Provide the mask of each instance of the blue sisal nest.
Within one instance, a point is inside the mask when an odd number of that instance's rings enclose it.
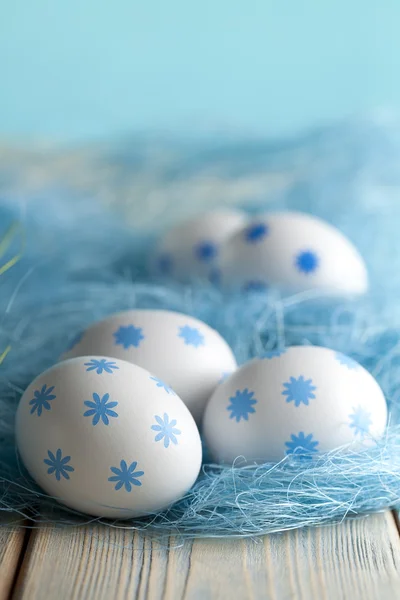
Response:
[[[36,487],[19,462],[14,441],[14,415],[21,393],[34,377],[52,364],[71,342],[75,335],[90,323],[112,313],[129,308],[166,308],[194,315],[218,330],[232,347],[239,363],[278,346],[313,344],[327,346],[351,356],[373,373],[384,391],[390,408],[390,421],[386,436],[375,448],[359,451],[344,447],[309,460],[293,455],[276,464],[223,467],[205,462],[200,477],[191,491],[168,511],[149,518],[120,522],[117,526],[197,537],[211,536],[242,537],[324,523],[400,505],[400,235],[400,196],[397,178],[398,139],[394,132],[366,124],[362,127],[332,130],[284,146],[261,148],[248,143],[207,154],[203,149],[192,152],[192,161],[202,173],[211,163],[222,179],[234,178],[239,163],[246,176],[257,178],[261,171],[283,169],[293,174],[299,168],[302,174],[263,204],[263,198],[253,197],[258,208],[303,210],[329,220],[351,238],[366,259],[371,277],[371,293],[358,301],[333,302],[304,295],[281,297],[278,291],[229,295],[209,285],[179,285],[169,280],[153,280],[146,272],[146,257],[154,237],[154,230],[145,233],[125,228],[123,218],[110,218],[109,210],[82,198],[78,203],[69,189],[55,195],[43,191],[39,198],[25,191],[22,204],[9,192],[0,203],[0,271],[0,356],[0,510],[15,510],[33,520],[44,518],[67,524],[93,519],[62,507]],[[117,187],[134,176],[129,158],[139,151],[128,144],[120,151],[127,158],[117,180],[108,183]],[[173,155],[181,168],[175,176],[187,181],[193,174],[182,162],[187,151]],[[163,175],[170,181],[172,171]],[[103,162],[113,158],[102,156]]]

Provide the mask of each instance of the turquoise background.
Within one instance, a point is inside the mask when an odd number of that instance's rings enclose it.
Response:
[[[74,140],[138,131],[161,131],[186,133],[217,132],[279,135],[384,106],[396,107],[400,102],[400,2],[396,0],[251,0],[246,2],[234,0],[147,0],[139,2],[130,0],[0,0],[0,133],[1,137],[34,136]]]

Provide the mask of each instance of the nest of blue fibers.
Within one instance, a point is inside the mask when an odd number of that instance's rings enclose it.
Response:
[[[19,259],[1,273],[0,384],[0,511],[17,511],[32,522],[46,520],[67,525],[99,521],[118,527],[191,537],[245,537],[338,521],[348,516],[362,515],[400,505],[400,303],[400,242],[398,234],[400,204],[395,198],[382,207],[367,195],[335,207],[333,202],[322,202],[319,195],[314,198],[283,197],[268,205],[268,209],[302,209],[326,218],[352,239],[365,257],[371,276],[371,292],[363,299],[333,303],[325,298],[311,298],[301,294],[283,298],[278,292],[227,295],[209,285],[179,285],[171,281],[152,279],[146,272],[146,254],[153,241],[148,237],[125,229],[124,225],[99,211],[89,229],[77,209],[67,224],[58,222],[55,209],[38,221],[34,207],[22,217],[7,203],[0,204],[3,240],[13,230],[13,240],[3,246],[0,267],[17,255]],[[14,416],[20,396],[33,378],[54,363],[78,332],[94,321],[119,310],[144,307],[172,309],[198,317],[217,329],[232,347],[240,364],[259,354],[278,347],[302,344],[323,345],[350,355],[371,372],[382,387],[389,405],[390,419],[386,435],[375,447],[359,451],[349,447],[308,459],[293,455],[276,464],[222,466],[204,462],[199,479],[191,490],[168,511],[145,518],[114,522],[89,517],[63,507],[36,486],[19,461],[14,438]]]

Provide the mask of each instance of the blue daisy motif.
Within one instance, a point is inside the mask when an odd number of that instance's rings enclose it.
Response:
[[[108,481],[115,482],[115,490],[117,491],[124,487],[127,492],[132,492],[132,486],[141,486],[142,482],[138,479],[144,475],[144,471],[136,471],[137,461],[133,462],[128,466],[125,460],[120,460],[120,468],[114,467],[110,467],[111,472],[115,474],[113,476],[108,478]]]
[[[309,404],[309,400],[315,399],[315,395],[313,392],[317,389],[312,383],[312,379],[305,380],[303,376],[301,376],[298,378],[290,377],[290,381],[283,384],[285,389],[282,393],[282,395],[287,396],[286,401],[288,403],[293,401],[295,406],[298,407],[302,404],[307,405]]]
[[[264,353],[260,356],[260,359],[265,359],[270,360],[274,358],[277,358],[283,355],[286,351],[286,349],[276,349],[274,350],[268,351]]]
[[[314,439],[312,434],[306,435],[301,431],[297,435],[291,434],[291,441],[284,443],[287,448],[286,453],[289,454],[294,454],[308,457],[314,453],[318,452],[317,446],[320,445],[318,441]]]
[[[158,269],[161,273],[165,275],[169,275],[172,271],[173,267],[173,259],[171,255],[171,254],[164,252],[166,253],[163,253],[158,257],[157,264]]]
[[[67,352],[68,351],[72,350],[75,346],[79,344],[82,339],[84,335],[84,332],[82,331],[76,334],[70,342],[67,348]]]
[[[178,337],[181,337],[184,341],[186,345],[191,345],[197,348],[205,344],[204,337],[197,328],[194,328],[186,325],[179,328],[179,332]]]
[[[118,417],[118,413],[113,410],[119,403],[115,401],[110,402],[108,393],[105,394],[100,398],[99,394],[93,392],[93,401],[84,401],[85,406],[89,407],[89,410],[86,411],[83,416],[85,417],[89,417],[93,416],[92,425],[94,426],[98,424],[100,420],[106,425],[109,425],[109,416],[114,418]]]
[[[313,273],[318,269],[319,265],[319,259],[316,253],[310,250],[306,250],[298,253],[295,258],[295,263],[296,267],[301,273],[305,274],[309,274]]]
[[[246,292],[265,292],[268,288],[267,284],[264,282],[260,280],[250,280],[245,283],[242,289]]]
[[[145,338],[142,332],[142,328],[138,328],[131,324],[127,326],[120,326],[118,330],[113,334],[115,338],[115,345],[122,345],[126,349],[132,346],[135,347],[139,347],[141,341]]]
[[[353,413],[349,415],[350,421],[350,427],[354,429],[354,435],[364,435],[369,433],[369,430],[372,423],[371,414],[366,410],[360,406],[353,409]]]
[[[109,373],[113,373],[113,369],[114,370],[119,368],[114,361],[109,361],[106,359],[92,359],[87,363],[83,364],[88,367],[85,371],[94,371],[98,374],[102,374],[104,372]]]
[[[253,405],[257,403],[257,399],[254,396],[254,391],[249,391],[246,387],[244,390],[236,390],[235,396],[229,398],[230,403],[227,407],[227,411],[231,411],[230,418],[232,419],[236,419],[236,422],[240,422],[241,419],[248,420],[249,414],[257,412],[254,407],[253,409]]]
[[[244,238],[245,242],[251,244],[255,244],[261,241],[268,235],[269,231],[268,225],[263,222],[258,222],[250,225],[244,230]]]
[[[152,376],[151,375],[150,379],[153,380],[158,388],[163,388],[167,393],[175,396],[176,394],[173,390],[173,389],[160,379],[156,377]]]
[[[54,400],[56,397],[56,395],[52,393],[55,386],[47,387],[46,383],[40,390],[34,390],[34,397],[29,403],[32,407],[30,411],[30,414],[37,412],[37,416],[41,417],[43,409],[47,410],[51,409],[50,401]]]
[[[154,438],[156,442],[160,441],[164,439],[164,447],[168,448],[171,441],[175,445],[179,444],[176,436],[181,434],[181,431],[175,427],[178,422],[174,419],[170,421],[168,416],[165,412],[163,418],[156,415],[155,418],[157,424],[151,426],[151,429],[158,432],[155,438]]]
[[[73,472],[75,469],[68,464],[72,458],[69,456],[62,457],[62,450],[58,449],[55,455],[48,449],[48,458],[44,459],[44,463],[49,466],[47,473],[51,475],[55,474],[57,481],[60,481],[62,477],[66,479],[70,479],[69,472]]]
[[[335,356],[336,360],[342,365],[347,367],[350,370],[354,370],[358,369],[359,365],[354,359],[346,355],[336,351]]]
[[[194,246],[194,254],[196,259],[202,262],[208,263],[214,260],[218,253],[218,248],[216,244],[210,241],[202,241]]]

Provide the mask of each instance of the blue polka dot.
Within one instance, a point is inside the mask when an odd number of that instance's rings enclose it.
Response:
[[[268,235],[269,231],[268,225],[263,222],[257,222],[259,223],[254,223],[250,225],[246,228],[244,232],[244,236],[245,242],[252,244],[257,243],[261,241]]]
[[[314,273],[318,269],[319,265],[319,261],[318,257],[315,252],[309,250],[299,252],[297,255],[295,261],[296,266],[298,270],[302,273],[307,274]]]
[[[213,242],[209,241],[203,241],[199,243],[194,247],[194,252],[195,256],[199,261],[203,262],[208,263],[215,259],[218,253],[218,248]]]

